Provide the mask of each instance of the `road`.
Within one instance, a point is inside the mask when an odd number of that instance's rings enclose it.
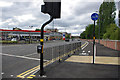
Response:
[[[20,45],[16,44],[18,45],[3,45],[2,48],[2,54],[1,52],[2,56],[2,73],[1,73],[3,78],[16,78],[17,75],[36,66],[38,66],[40,62],[39,57],[41,55],[37,54],[36,49],[36,48],[38,44],[18,44]],[[60,41],[55,41],[53,42],[45,43],[44,45],[44,49],[45,48],[61,45],[74,43],[72,42],[79,42],[77,41],[68,42]],[[83,44],[86,42],[81,42],[81,44]],[[48,60],[44,59],[45,62]]]

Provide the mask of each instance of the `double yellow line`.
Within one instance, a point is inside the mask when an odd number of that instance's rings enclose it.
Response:
[[[38,70],[40,69],[40,65],[37,66],[24,72],[16,76],[19,78],[27,78],[31,79],[36,76],[31,73],[33,73]],[[60,56],[52,59],[53,60],[48,61],[44,63],[44,67],[54,62],[60,60],[58,59],[62,60],[62,58],[72,53],[73,55],[75,51],[83,47],[87,44],[87,42],[85,43],[80,47],[78,47],[78,48],[71,51]]]
[[[40,65],[39,65],[35,67],[22,73],[18,75],[17,76],[17,77],[22,78],[24,78],[28,75],[32,73],[40,68]],[[32,76],[34,75],[31,75],[28,77]]]

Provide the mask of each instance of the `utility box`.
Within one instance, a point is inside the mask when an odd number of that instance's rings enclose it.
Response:
[[[37,48],[37,53],[41,53],[42,49],[41,51],[42,48],[42,45],[38,45]]]
[[[61,0],[44,0],[44,2],[45,4],[41,6],[41,12],[45,13],[46,15],[46,13],[53,17],[54,18],[60,18],[61,16]]]

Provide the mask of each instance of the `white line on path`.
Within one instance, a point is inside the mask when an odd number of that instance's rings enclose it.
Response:
[[[85,42],[87,43],[82,49],[82,50],[88,46],[89,42]]]
[[[90,51],[87,52],[90,53]]]
[[[4,73],[5,72],[0,73],[3,75]]]
[[[2,53],[0,53],[1,55],[14,57],[26,59],[35,60],[39,61],[41,60],[37,58],[33,58],[22,56],[13,55]],[[43,60],[46,61],[50,61],[48,60]]]
[[[84,50],[83,53],[85,52]]]
[[[10,76],[13,77],[13,75]]]

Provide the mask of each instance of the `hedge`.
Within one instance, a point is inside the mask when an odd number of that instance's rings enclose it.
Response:
[[[15,44],[19,42],[17,41],[0,41],[0,43],[5,44]]]

